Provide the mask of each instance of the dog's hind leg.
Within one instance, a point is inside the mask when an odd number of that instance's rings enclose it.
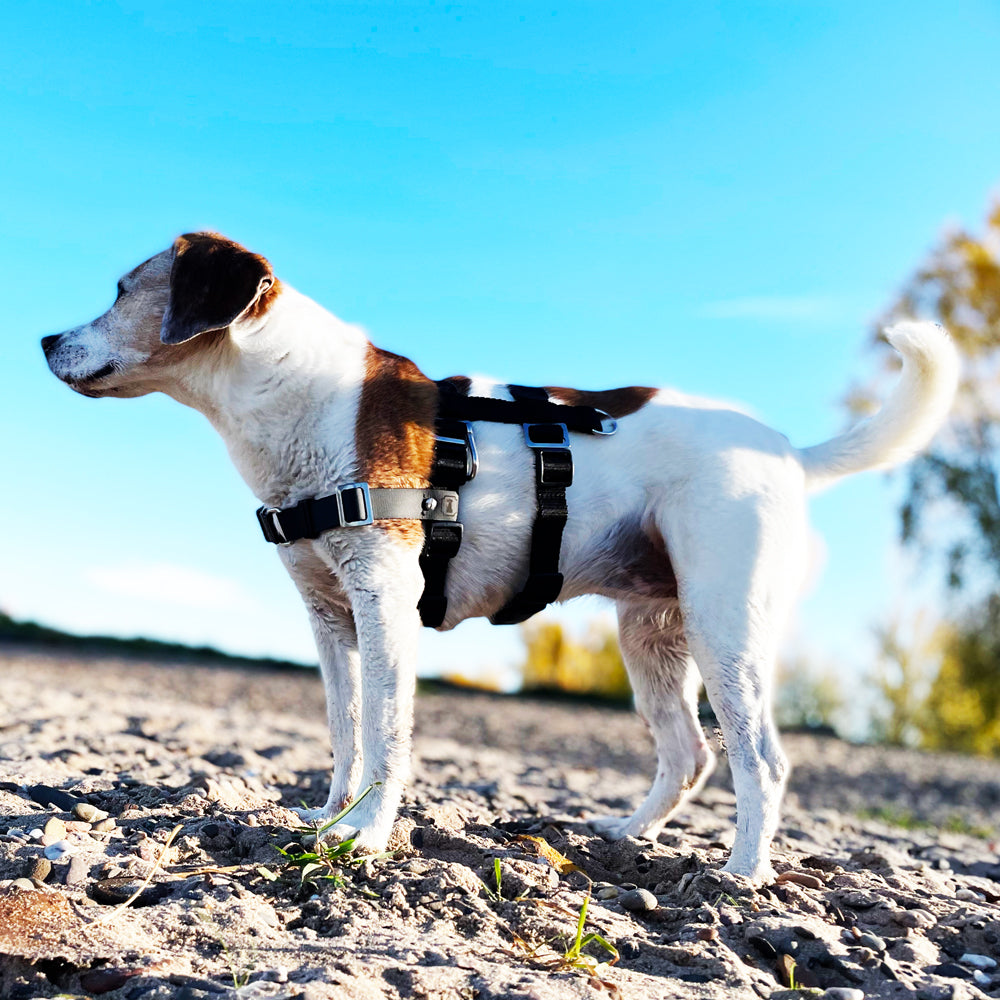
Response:
[[[631,817],[602,817],[591,820],[590,825],[604,836],[615,839],[627,836],[655,839],[663,826],[689,793],[697,789],[711,773],[714,755],[707,745],[697,715],[697,697],[701,682],[683,636],[676,602],[662,604],[618,602],[619,640],[634,693],[637,712],[649,728],[655,742],[657,757],[656,777],[646,798]]]
[[[770,844],[778,824],[780,805],[788,770],[772,715],[772,686],[778,643],[804,574],[805,534],[804,505],[785,501],[772,490],[761,496],[749,496],[698,511],[696,523],[675,524],[670,553],[677,572],[685,636],[703,679],[725,740],[737,802],[737,828],[733,848],[724,870],[762,882],[774,874],[770,861]]]

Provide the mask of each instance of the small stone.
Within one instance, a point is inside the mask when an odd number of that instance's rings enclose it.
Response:
[[[944,963],[926,970],[933,974],[948,978],[954,978],[967,980],[972,978],[972,974],[966,969],[961,966],[954,963]]]
[[[606,886],[597,890],[596,894],[598,899],[605,900],[615,899],[619,897],[620,893],[618,887],[614,886]]]
[[[989,969],[997,968],[997,961],[990,957],[974,953],[965,953],[960,957],[959,962],[984,970]]]
[[[992,978],[982,971],[976,968],[973,973],[973,978],[978,984],[986,986],[992,983]]]
[[[703,941],[713,941],[718,939],[718,930],[713,926],[705,927],[699,929],[696,934],[697,939]]]
[[[89,803],[83,802],[76,805],[73,810],[75,816],[81,820],[90,823],[95,823],[107,818],[108,814]]]
[[[656,909],[658,903],[656,897],[646,889],[635,888],[625,892],[618,898],[622,907],[632,912],[642,912]]]
[[[116,820],[110,817],[99,820],[92,825],[92,831],[101,833],[105,832],[109,832],[116,829]]]
[[[96,902],[108,905],[117,905],[129,899],[141,885],[144,880],[133,876],[121,876],[102,879],[93,885],[91,893]],[[170,886],[164,883],[150,882],[130,905],[140,907],[154,904],[169,894],[171,890]]]
[[[73,849],[71,844],[66,840],[60,840],[44,847],[43,855],[51,861],[55,861],[59,860],[67,854],[71,853]]]
[[[861,989],[840,987],[833,987],[826,990],[819,996],[827,1000],[864,1000],[865,995]]]
[[[956,899],[972,902],[979,902],[984,901],[984,897],[980,894],[968,888],[961,888],[955,892]]]
[[[59,810],[68,811],[73,809],[79,800],[65,792],[50,786],[42,785],[28,786],[26,792],[32,800],[43,806],[53,806]]]
[[[888,950],[885,941],[876,935],[871,933],[862,933],[857,940],[859,945],[869,949],[876,953],[881,954]]]
[[[777,951],[772,943],[762,936],[758,935],[752,935],[747,938],[748,944],[755,948],[759,954],[766,958],[772,959],[777,957]]]
[[[28,839],[28,833],[24,829],[15,827],[10,827],[3,836],[4,840],[17,841],[24,841]]]
[[[68,886],[78,885],[86,882],[89,876],[90,864],[83,856],[77,855],[71,857],[64,883]]]
[[[88,992],[97,995],[107,993],[120,988],[133,976],[139,972],[116,969],[102,968],[104,969],[91,969],[81,975],[79,984]]]
[[[902,927],[909,928],[919,928],[926,929],[936,925],[936,919],[929,911],[921,909],[915,909],[913,910],[905,910],[895,911],[890,915],[893,922]]]
[[[52,865],[49,859],[43,857],[35,860],[30,873],[30,878],[44,882],[50,876],[52,869]]]
[[[790,988],[793,984],[795,977],[796,962],[792,956],[787,954],[781,954],[778,959],[776,971],[780,982],[785,986]]]
[[[43,831],[43,843],[45,838],[51,838],[49,842],[54,843],[65,838],[67,834],[67,830],[65,822],[57,817],[51,817],[45,824]]]
[[[24,891],[32,891],[36,888],[33,882],[28,878],[19,878],[12,881],[11,886],[13,888]]]
[[[44,834],[42,829],[37,827],[29,831],[28,835],[29,839],[34,840],[41,840]]]
[[[805,887],[816,889],[820,889],[824,887],[824,882],[816,876],[808,873],[795,871],[787,871],[779,875],[776,880],[776,884],[790,883]]]

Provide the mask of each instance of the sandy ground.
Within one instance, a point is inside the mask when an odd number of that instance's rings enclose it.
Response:
[[[1000,765],[987,762],[849,745],[833,739],[788,734],[785,741],[794,769],[775,855],[780,882],[756,891],[718,872],[733,835],[734,803],[724,756],[715,778],[654,844],[632,840],[609,844],[588,830],[587,815],[630,810],[644,793],[652,763],[650,740],[632,713],[587,705],[447,692],[423,693],[418,700],[415,775],[394,836],[395,855],[335,869],[288,864],[276,848],[297,842],[290,805],[323,801],[329,756],[320,684],[315,676],[0,652],[0,996],[11,999],[63,995],[139,998],[266,997],[346,998],[793,997],[788,985],[834,997],[1000,998],[1000,859],[993,838],[1000,815]],[[572,939],[588,896],[585,929],[617,949],[619,961],[595,938],[576,957]],[[153,874],[134,906],[115,906]]]

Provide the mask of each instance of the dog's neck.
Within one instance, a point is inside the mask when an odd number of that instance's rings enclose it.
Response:
[[[353,434],[369,343],[361,330],[341,321],[308,298],[286,285],[266,315],[249,324],[238,323],[208,348],[206,362],[186,369],[184,376],[163,391],[205,414],[222,436],[241,475],[260,500],[266,504],[288,505],[306,496],[319,495],[356,476],[358,461]]]

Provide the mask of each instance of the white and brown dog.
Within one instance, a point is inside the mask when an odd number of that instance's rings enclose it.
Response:
[[[632,388],[594,394],[550,387],[551,399],[597,406],[621,419],[614,437],[573,436],[574,475],[559,565],[565,581],[559,600],[589,593],[610,597],[617,605],[621,644],[639,711],[655,738],[658,764],[651,791],[632,816],[593,819],[593,826],[606,837],[654,837],[688,794],[702,783],[714,762],[695,713],[702,680],[723,730],[737,796],[737,832],[726,870],[761,881],[771,875],[770,854],[787,769],[771,714],[772,677],[778,643],[806,569],[806,494],[843,476],[904,461],[927,444],[950,408],[957,380],[958,356],[947,334],[933,324],[904,323],[888,333],[904,362],[900,383],[883,409],[869,421],[826,443],[798,450],[783,436],[733,409],[668,390]],[[205,414],[223,437],[240,473],[263,504],[281,508],[359,480],[376,487],[427,487],[432,458],[437,389],[412,362],[374,347],[363,333],[278,280],[265,259],[214,233],[184,235],[122,278],[114,306],[92,322],[42,341],[52,373],[84,395],[132,397],[159,390]],[[373,851],[386,848],[408,772],[422,574],[418,562],[424,535],[419,521],[392,519],[299,541],[278,549],[308,608],[325,683],[334,765],[328,801],[312,818],[331,818],[368,785],[378,786],[331,833]],[[517,425],[476,424],[480,474],[460,492],[465,540],[448,573],[446,631],[468,617],[490,615],[505,602],[524,575],[535,504],[533,471]],[[473,379],[471,395],[510,398],[505,385]]]

